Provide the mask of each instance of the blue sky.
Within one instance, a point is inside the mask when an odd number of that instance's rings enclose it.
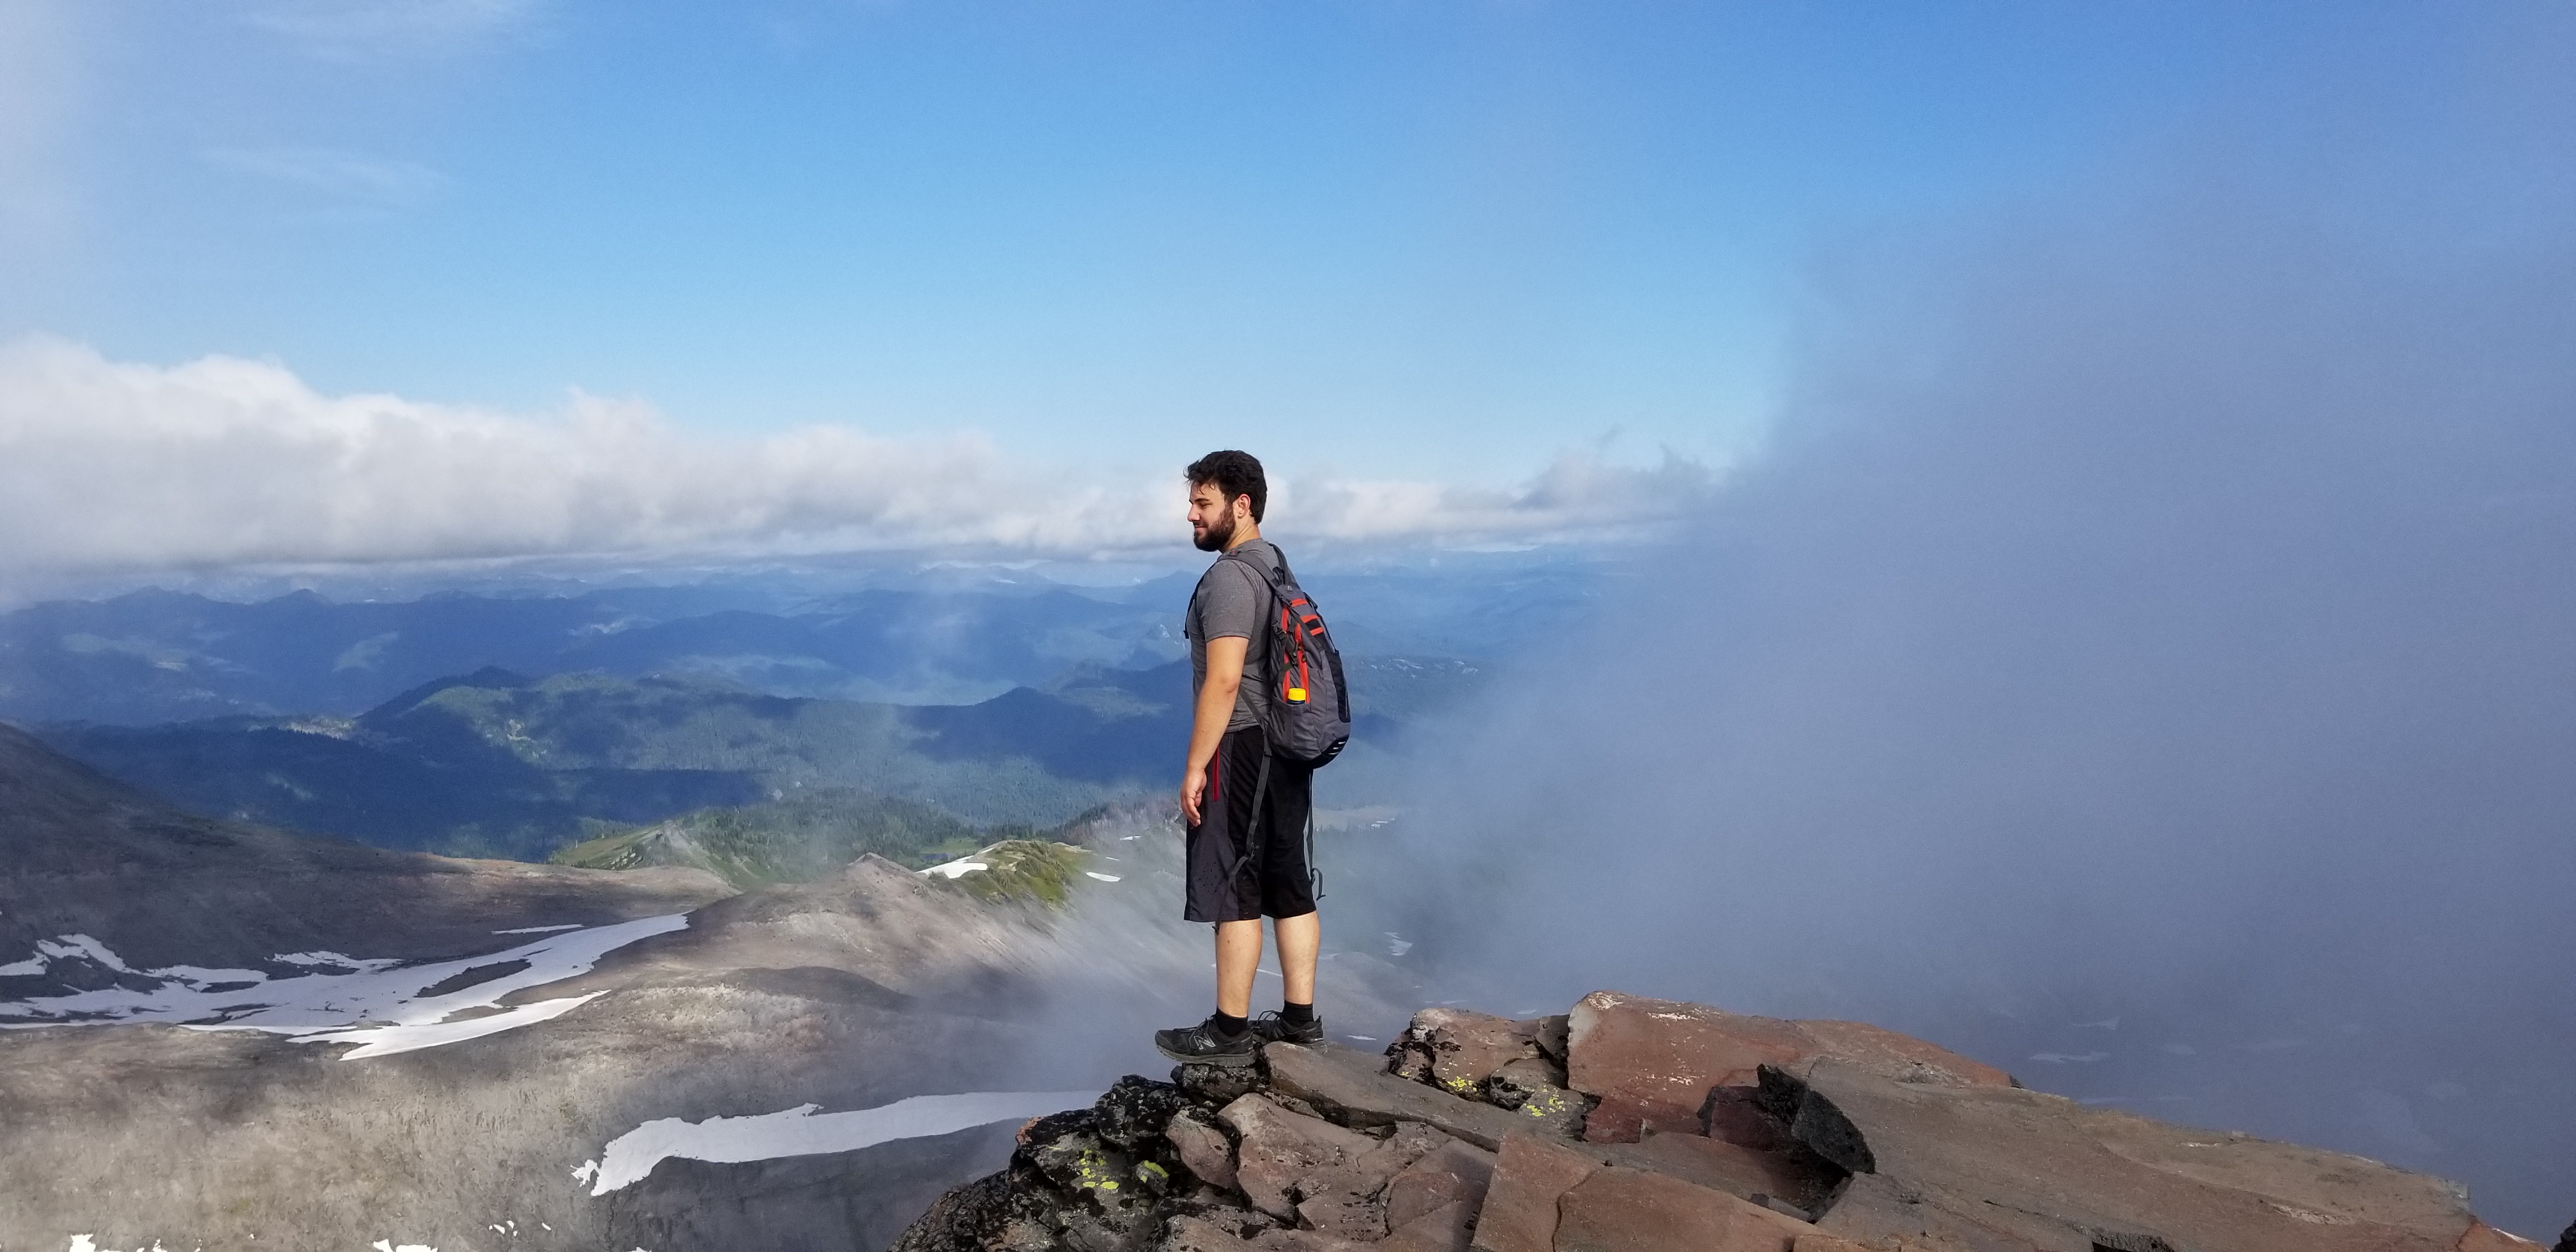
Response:
[[[320,398],[385,392],[412,403],[563,418],[574,392],[654,413],[677,437],[750,439],[817,424],[903,442],[978,437],[1024,474],[1137,475],[1221,442],[1267,449],[1285,475],[1516,490],[1568,451],[1649,467],[1664,449],[1719,467],[1754,447],[1775,406],[1819,256],[2108,178],[2230,108],[2297,91],[2319,62],[2409,53],[2446,35],[2432,8],[2221,4],[888,3],[578,4],[560,0],[265,0],[197,5],[21,0],[7,11],[0,91],[0,339],[55,335],[110,362],[169,369],[211,353],[267,361]]]

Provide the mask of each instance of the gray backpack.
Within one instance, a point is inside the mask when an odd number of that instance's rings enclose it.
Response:
[[[1273,608],[1263,650],[1270,714],[1265,731],[1273,757],[1313,769],[1330,762],[1348,742],[1352,722],[1341,659],[1317,607],[1297,584],[1283,557],[1269,568],[1239,547],[1220,558],[1237,560],[1260,577],[1271,592]]]

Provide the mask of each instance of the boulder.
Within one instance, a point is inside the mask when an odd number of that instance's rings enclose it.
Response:
[[[2002,1074],[1920,1042],[1854,1023],[1782,1021],[1602,993],[1586,998],[1554,1045],[1544,1024],[1426,1011],[1410,1033],[1425,1076],[1463,1078],[1503,1055],[1472,1093],[1409,1080],[1344,1047],[1268,1044],[1262,1065],[1228,1070],[1185,1066],[1172,1085],[1127,1078],[1091,1107],[1028,1122],[1007,1170],[944,1197],[898,1246],[906,1252],[1142,1252],[1794,1252],[2539,1252],[2537,1245],[2479,1223],[2453,1186],[2358,1158],[2164,1124],[2021,1089]]]
[[[1697,1252],[1790,1252],[1800,1235],[1820,1233],[1814,1227],[1726,1193],[1701,1187],[1665,1175],[1616,1166],[1601,1168],[1567,1191],[1560,1200],[1554,1252],[1661,1252],[1686,1248]]]
[[[1156,1252],[1362,1252],[1371,1245],[1309,1231],[1269,1229],[1246,1238],[1217,1223],[1194,1216],[1183,1216],[1172,1219]]]
[[[1386,1126],[1402,1121],[1420,1122],[1489,1150],[1497,1148],[1504,1136],[1539,1120],[1478,1101],[1454,1097],[1385,1072],[1366,1054],[1329,1045],[1306,1047],[1277,1042],[1264,1048],[1272,1090],[1307,1102],[1324,1116],[1352,1126]]]
[[[1857,1023],[1796,1021],[1739,1015],[1702,1005],[1642,998],[1604,990],[1584,997],[1569,1015],[1568,1069],[1569,1087],[1599,1100],[1586,1120],[1585,1137],[1598,1142],[1634,1142],[1643,1130],[1703,1132],[1713,1089],[1753,1085],[1758,1067],[1768,1064],[1797,1075],[1821,1059],[1833,1058],[1897,1080],[1929,1084],[2010,1086],[2010,1075],[1936,1046]]]
[[[1464,1147],[1437,1131],[1417,1123],[1401,1123],[1392,1135],[1354,1160],[1310,1173],[1292,1186],[1300,1227],[1340,1237],[1366,1241],[1381,1239],[1389,1232],[1388,1192],[1391,1181],[1405,1174],[1421,1159],[1452,1146]]]
[[[1487,1080],[1486,1095],[1489,1102],[1506,1109],[1517,1109],[1530,1093],[1551,1089],[1566,1089],[1567,1076],[1562,1065],[1544,1056],[1519,1058],[1508,1062],[1493,1072]]]
[[[1818,1224],[1823,1231],[1857,1242],[1945,1238],[1968,1247],[2183,1248],[2206,1252],[2453,1252],[2482,1229],[2448,1184],[2361,1158],[2219,1132],[2193,1130],[2012,1087],[1902,1082],[1854,1064],[1820,1059],[1797,1084],[1796,1134],[1821,1154],[1865,1164]]]
[[[1434,1007],[1417,1012],[1408,1027],[1388,1049],[1389,1070],[1399,1076],[1437,1086],[1458,1096],[1481,1096],[1488,1077],[1515,1060],[1542,1058],[1537,1022],[1525,1022],[1457,1009]]]
[[[1295,1220],[1296,1212],[1291,1190],[1300,1180],[1327,1167],[1353,1161],[1379,1145],[1375,1139],[1322,1120],[1291,1113],[1261,1094],[1247,1094],[1226,1105],[1218,1117],[1237,1133],[1236,1184],[1255,1209],[1283,1221]]]
[[[1253,1068],[1244,1066],[1225,1066],[1206,1063],[1186,1063],[1174,1066],[1171,1081],[1192,1098],[1213,1105],[1223,1105],[1262,1086],[1261,1077]]]
[[[1187,1103],[1186,1093],[1176,1084],[1158,1083],[1133,1074],[1121,1078],[1092,1106],[1093,1128],[1104,1141],[1131,1150],[1162,1134],[1167,1120]]]
[[[1474,1208],[1463,1201],[1452,1201],[1399,1227],[1377,1246],[1383,1252],[1469,1252],[1476,1217]]]
[[[1482,1207],[1497,1160],[1495,1154],[1452,1139],[1398,1173],[1385,1187],[1384,1218],[1389,1229],[1400,1229],[1451,1204],[1463,1204],[1470,1215]]]
[[[1601,1162],[1569,1146],[1528,1133],[1516,1133],[1503,1140],[1472,1241],[1475,1252],[1550,1252],[1555,1244],[1561,1197],[1601,1168]]]
[[[1809,1214],[1820,1210],[1833,1189],[1847,1174],[1809,1151],[1760,1152],[1724,1141],[1696,1135],[1649,1132],[1635,1145],[1595,1145],[1592,1150],[1613,1163],[1669,1175],[1760,1203],[1763,1196],[1772,1197]]]
[[[1183,1166],[1203,1182],[1223,1190],[1238,1189],[1232,1144],[1223,1131],[1195,1109],[1186,1109],[1167,1119],[1163,1132]]]

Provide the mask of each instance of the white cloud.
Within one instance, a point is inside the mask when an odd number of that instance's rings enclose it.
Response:
[[[216,355],[173,367],[113,362],[83,344],[39,335],[0,346],[0,564],[25,571],[110,571],[269,564],[393,562],[558,555],[946,551],[1072,556],[1173,547],[1181,540],[1176,474],[1081,477],[1028,471],[975,435],[889,439],[834,425],[748,437],[687,433],[640,404],[575,395],[559,412],[533,415],[424,403],[381,394],[322,395],[279,364]],[[1343,541],[1521,542],[1618,533],[1676,514],[1703,495],[1710,475],[1671,457],[1657,470],[1624,470],[1569,456],[1520,491],[1345,480],[1282,481],[1271,520],[1280,532]]]
[[[283,146],[258,148],[217,147],[200,153],[205,162],[224,171],[275,181],[341,199],[395,205],[413,202],[446,182],[437,170],[416,163],[372,157],[363,154],[327,148]]]

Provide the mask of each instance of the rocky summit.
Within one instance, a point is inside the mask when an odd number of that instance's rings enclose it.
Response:
[[[1269,1045],[1253,1068],[1181,1065],[1168,1083],[1128,1076],[1090,1107],[1026,1122],[1006,1169],[947,1193],[895,1243],[894,1252],[1335,1252],[1372,1246],[1394,1252],[2304,1252],[2501,1252],[2540,1246],[2479,1222],[2458,1185],[2353,1156],[2167,1124],[2024,1089],[2006,1074],[1923,1041],[1853,1022],[1779,1020],[1604,991],[1587,996],[1563,1016],[1518,1021],[1442,1008],[1424,1009],[1382,1057],[1335,1046]]]

